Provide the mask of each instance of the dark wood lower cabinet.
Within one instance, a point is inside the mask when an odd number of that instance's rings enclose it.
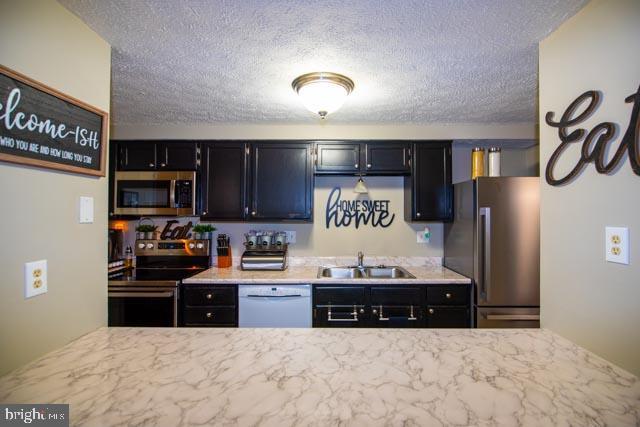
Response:
[[[350,327],[399,328],[470,328],[470,285],[414,285],[410,286],[398,285],[370,284],[365,285],[337,284],[335,285],[314,285],[313,294],[313,327]]]
[[[216,286],[183,285],[182,290],[182,326],[213,327],[238,327],[238,306],[237,285],[214,285]]]
[[[469,307],[447,306],[427,306],[426,326],[430,328],[470,328],[470,316],[469,318],[470,311]]]

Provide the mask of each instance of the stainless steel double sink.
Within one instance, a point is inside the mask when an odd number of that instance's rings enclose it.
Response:
[[[405,269],[399,266],[342,266],[338,267],[320,267],[318,271],[318,278],[356,279],[415,279],[415,276],[410,273]]]

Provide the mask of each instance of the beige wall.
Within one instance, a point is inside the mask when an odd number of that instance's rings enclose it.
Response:
[[[296,232],[296,243],[290,246],[290,256],[353,256],[355,261],[356,252],[362,251],[368,256],[407,256],[442,257],[443,223],[428,223],[432,236],[429,243],[416,243],[416,231],[424,230],[425,224],[411,224],[404,221],[403,177],[364,177],[369,190],[369,195],[357,197],[353,191],[357,177],[316,177],[314,197],[314,222],[310,224],[213,223],[218,229],[215,233],[226,233],[230,235],[236,265],[242,252],[243,234],[252,229],[280,230],[285,231],[290,230]],[[325,218],[327,198],[330,192],[336,185],[342,189],[341,199],[348,200],[367,198],[374,200],[389,200],[389,212],[396,215],[391,225],[386,228],[366,226],[362,225],[357,229],[353,226],[336,228],[332,225],[327,230]],[[155,222],[162,228],[167,220],[158,218]],[[128,223],[128,230],[133,230],[138,222],[132,221]],[[198,218],[183,219],[182,224],[190,220],[195,224],[198,223]],[[128,233],[130,240],[134,236]]]
[[[510,124],[439,124],[426,125],[390,124],[386,125],[340,124],[333,124],[330,118],[323,122],[319,121],[314,125],[298,125],[276,124],[263,125],[249,124],[192,125],[186,124],[149,125],[143,124],[113,124],[112,133],[113,139],[164,139],[171,138],[182,139],[186,138],[197,139],[406,139],[531,139],[537,137],[534,123]]]
[[[625,154],[623,167],[610,176],[597,174],[591,163],[573,183],[559,187],[551,187],[541,177],[541,306],[542,326],[552,330],[640,376],[640,207],[640,176],[633,174]],[[577,96],[588,90],[600,90],[603,96],[601,105],[581,127],[588,130],[602,121],[612,121],[620,126],[620,132],[625,133],[632,107],[623,100],[636,91],[640,82],[640,3],[636,0],[594,0],[540,44],[540,124],[541,174],[558,143],[557,131],[543,123],[547,111],[556,111],[556,120]],[[604,233],[606,225],[630,227],[631,262],[628,266],[605,262]],[[561,177],[576,163],[581,147],[576,143],[561,160],[558,171]],[[612,149],[617,148],[620,138],[619,134]]]
[[[87,332],[106,324],[106,274],[107,180],[40,169],[0,163],[0,198],[2,205],[0,228],[3,244],[0,260],[0,374],[25,363]],[[6,66],[101,109],[109,111],[110,87],[110,46],[67,10],[53,0],[0,1],[0,61]],[[24,262],[48,259],[48,293],[26,300],[24,296]],[[78,224],[78,196],[93,196],[95,201],[95,220],[93,224]]]

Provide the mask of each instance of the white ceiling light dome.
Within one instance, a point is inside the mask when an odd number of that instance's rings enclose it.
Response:
[[[312,72],[300,76],[293,80],[292,87],[300,97],[304,106],[309,110],[319,115],[323,119],[329,114],[339,109],[344,103],[347,97],[353,90],[355,86],[353,81],[349,78],[340,74],[329,72]]]

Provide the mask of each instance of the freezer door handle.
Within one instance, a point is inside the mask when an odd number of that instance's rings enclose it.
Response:
[[[482,231],[481,234],[482,241],[481,243],[482,247],[481,266],[482,264],[481,285],[481,294],[485,302],[490,301],[491,273],[491,208],[487,207],[483,207],[478,210],[481,218]]]
[[[490,314],[482,313],[483,317],[487,320],[506,321],[540,321],[540,315],[530,314]]]

